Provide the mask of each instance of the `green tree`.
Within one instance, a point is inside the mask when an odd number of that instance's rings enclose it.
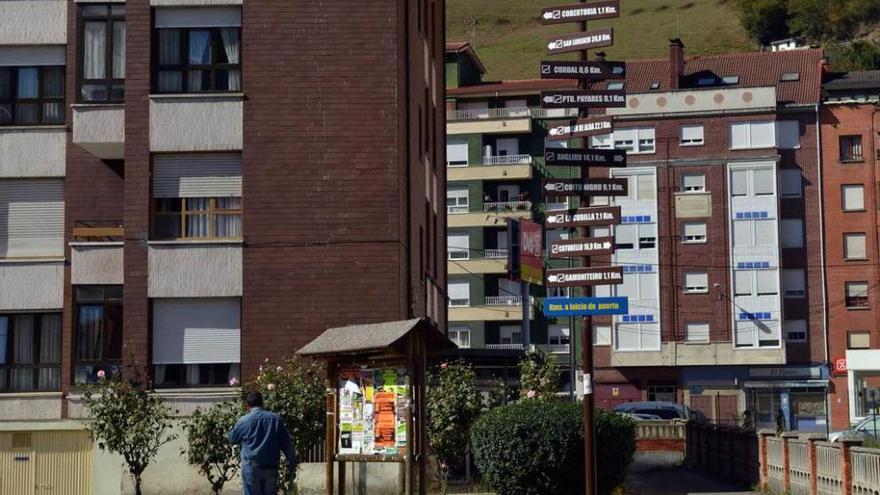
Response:
[[[167,432],[172,425],[172,410],[165,405],[160,397],[149,393],[136,380],[130,381],[117,378],[105,379],[103,373],[99,372],[99,382],[85,387],[83,401],[90,420],[87,425],[93,440],[97,442],[99,448],[119,455],[124,459],[135,488],[136,495],[141,495],[142,474],[155,457],[160,447],[175,439],[177,435]]]
[[[463,363],[443,363],[435,376],[431,378],[427,396],[427,433],[430,449],[438,461],[442,494],[446,494],[448,486],[448,475],[451,469],[461,466],[467,454],[471,424],[478,418],[482,408],[481,397],[476,387],[476,375],[472,367]]]
[[[519,364],[520,378],[520,398],[554,399],[559,391],[560,371],[556,360],[541,350],[529,351]]]
[[[831,38],[836,30],[836,23],[840,22],[839,9],[842,2],[835,0],[836,6],[829,0],[799,0],[788,2],[788,11],[789,17],[788,24],[791,33],[812,41],[820,41]]]
[[[226,437],[227,432],[233,428],[242,410],[241,403],[236,401],[220,403],[206,409],[197,409],[192,416],[183,422],[183,428],[187,437],[188,447],[180,453],[186,456],[189,464],[197,466],[201,474],[208,480],[215,494],[220,494],[225,484],[238,473],[240,466],[238,448],[230,444]]]
[[[767,45],[772,41],[789,37],[788,19],[789,15],[786,0],[735,0],[735,9],[745,30],[754,40],[763,45]]]
[[[839,72],[866,70],[877,69],[880,65],[880,45],[871,41],[858,41],[849,43],[828,42],[825,47],[832,70]]]

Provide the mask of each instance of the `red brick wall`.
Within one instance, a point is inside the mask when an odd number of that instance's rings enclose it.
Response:
[[[636,444],[636,452],[643,452],[666,451],[677,452],[685,452],[685,439],[637,439]]]

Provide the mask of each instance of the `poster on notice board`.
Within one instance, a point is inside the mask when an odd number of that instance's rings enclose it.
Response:
[[[338,382],[338,414],[339,454],[386,455],[397,455],[406,447],[406,369],[392,369],[345,368],[340,370]]]

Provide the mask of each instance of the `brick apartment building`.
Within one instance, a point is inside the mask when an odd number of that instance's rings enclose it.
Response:
[[[827,380],[824,297],[820,209],[818,124],[823,64],[819,49],[686,58],[681,41],[671,42],[669,59],[629,61],[626,80],[607,83],[609,89],[623,89],[629,94],[627,108],[607,111],[616,117],[615,133],[591,139],[590,147],[627,149],[630,161],[625,169],[595,170],[597,176],[628,177],[630,196],[616,199],[595,198],[593,204],[620,204],[624,223],[614,228],[617,254],[593,259],[595,265],[614,263],[625,268],[625,284],[597,293],[630,297],[630,315],[593,318],[597,357],[595,394],[602,408],[632,400],[670,400],[685,403],[714,421],[734,422],[748,410],[758,426],[775,426],[777,411],[783,410],[790,428],[825,429]],[[475,58],[461,45],[447,47],[447,159],[449,168],[448,209],[466,207],[471,214],[486,209],[479,196],[501,195],[513,176],[485,163],[487,154],[519,132],[518,152],[530,155],[531,175],[517,176],[520,190],[535,190],[540,176],[561,177],[578,171],[547,169],[539,156],[547,129],[559,116],[537,109],[540,90],[574,86],[573,81],[480,81],[478,62],[460,63],[456,79],[449,59],[469,61]],[[537,292],[535,321],[545,321],[546,333],[534,332],[531,344],[552,346],[550,328],[578,328],[540,316],[543,292]],[[494,223],[468,241],[469,252],[496,249]],[[482,340],[471,338],[471,345],[503,343],[504,334],[491,323],[478,327],[469,322],[459,325],[483,331]],[[560,208],[532,195],[527,209],[517,213],[543,221],[545,210]],[[460,174],[483,172],[470,186],[465,204],[459,203]],[[484,281],[477,295],[494,295],[490,276],[471,272],[463,277]],[[449,211],[450,258],[457,247],[457,212]],[[463,141],[459,134],[468,134],[467,158],[452,162]],[[450,336],[458,335],[456,308],[453,300],[450,309]],[[450,263],[450,298],[455,293],[458,276]],[[612,235],[607,229],[595,228],[593,236]],[[549,230],[548,241],[568,233]],[[495,266],[498,279],[505,278],[502,269]],[[461,172],[452,168],[467,163]]]
[[[31,421],[81,430],[63,420],[82,414],[78,385],[95,380],[99,369],[111,373],[131,365],[146,373],[155,389],[182,411],[230,395],[229,380],[250,378],[265,358],[278,361],[329,327],[427,316],[445,328],[444,192],[443,7],[441,0],[312,3],[259,0],[149,0],[109,1],[17,0],[0,3],[0,428],[27,430]],[[182,483],[172,465],[161,482]]]
[[[871,413],[865,391],[880,386],[880,336],[876,310],[880,301],[877,288],[880,283],[880,266],[878,262],[877,131],[880,118],[877,114],[877,103],[880,98],[880,71],[829,74],[824,85],[825,101],[821,110],[823,174],[822,179],[825,196],[825,263],[828,297],[829,355],[832,374],[829,397],[833,429],[844,429]]]

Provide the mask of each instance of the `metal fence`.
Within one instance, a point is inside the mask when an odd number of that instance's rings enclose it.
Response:
[[[800,440],[794,439],[789,441],[789,469],[790,483],[789,492],[793,495],[810,495],[810,470],[809,445],[806,440]]]
[[[770,489],[781,494],[785,491],[784,481],[785,477],[785,472],[783,446],[783,439],[776,437],[767,438],[766,449],[767,475],[767,482]]]
[[[880,494],[880,450],[852,447],[851,452],[852,484],[852,493],[855,495],[876,495]]]
[[[822,495],[836,495],[842,493],[843,482],[841,476],[841,467],[840,463],[841,457],[839,446],[831,443],[818,442],[815,447],[816,448],[817,476],[817,483],[818,493]]]

